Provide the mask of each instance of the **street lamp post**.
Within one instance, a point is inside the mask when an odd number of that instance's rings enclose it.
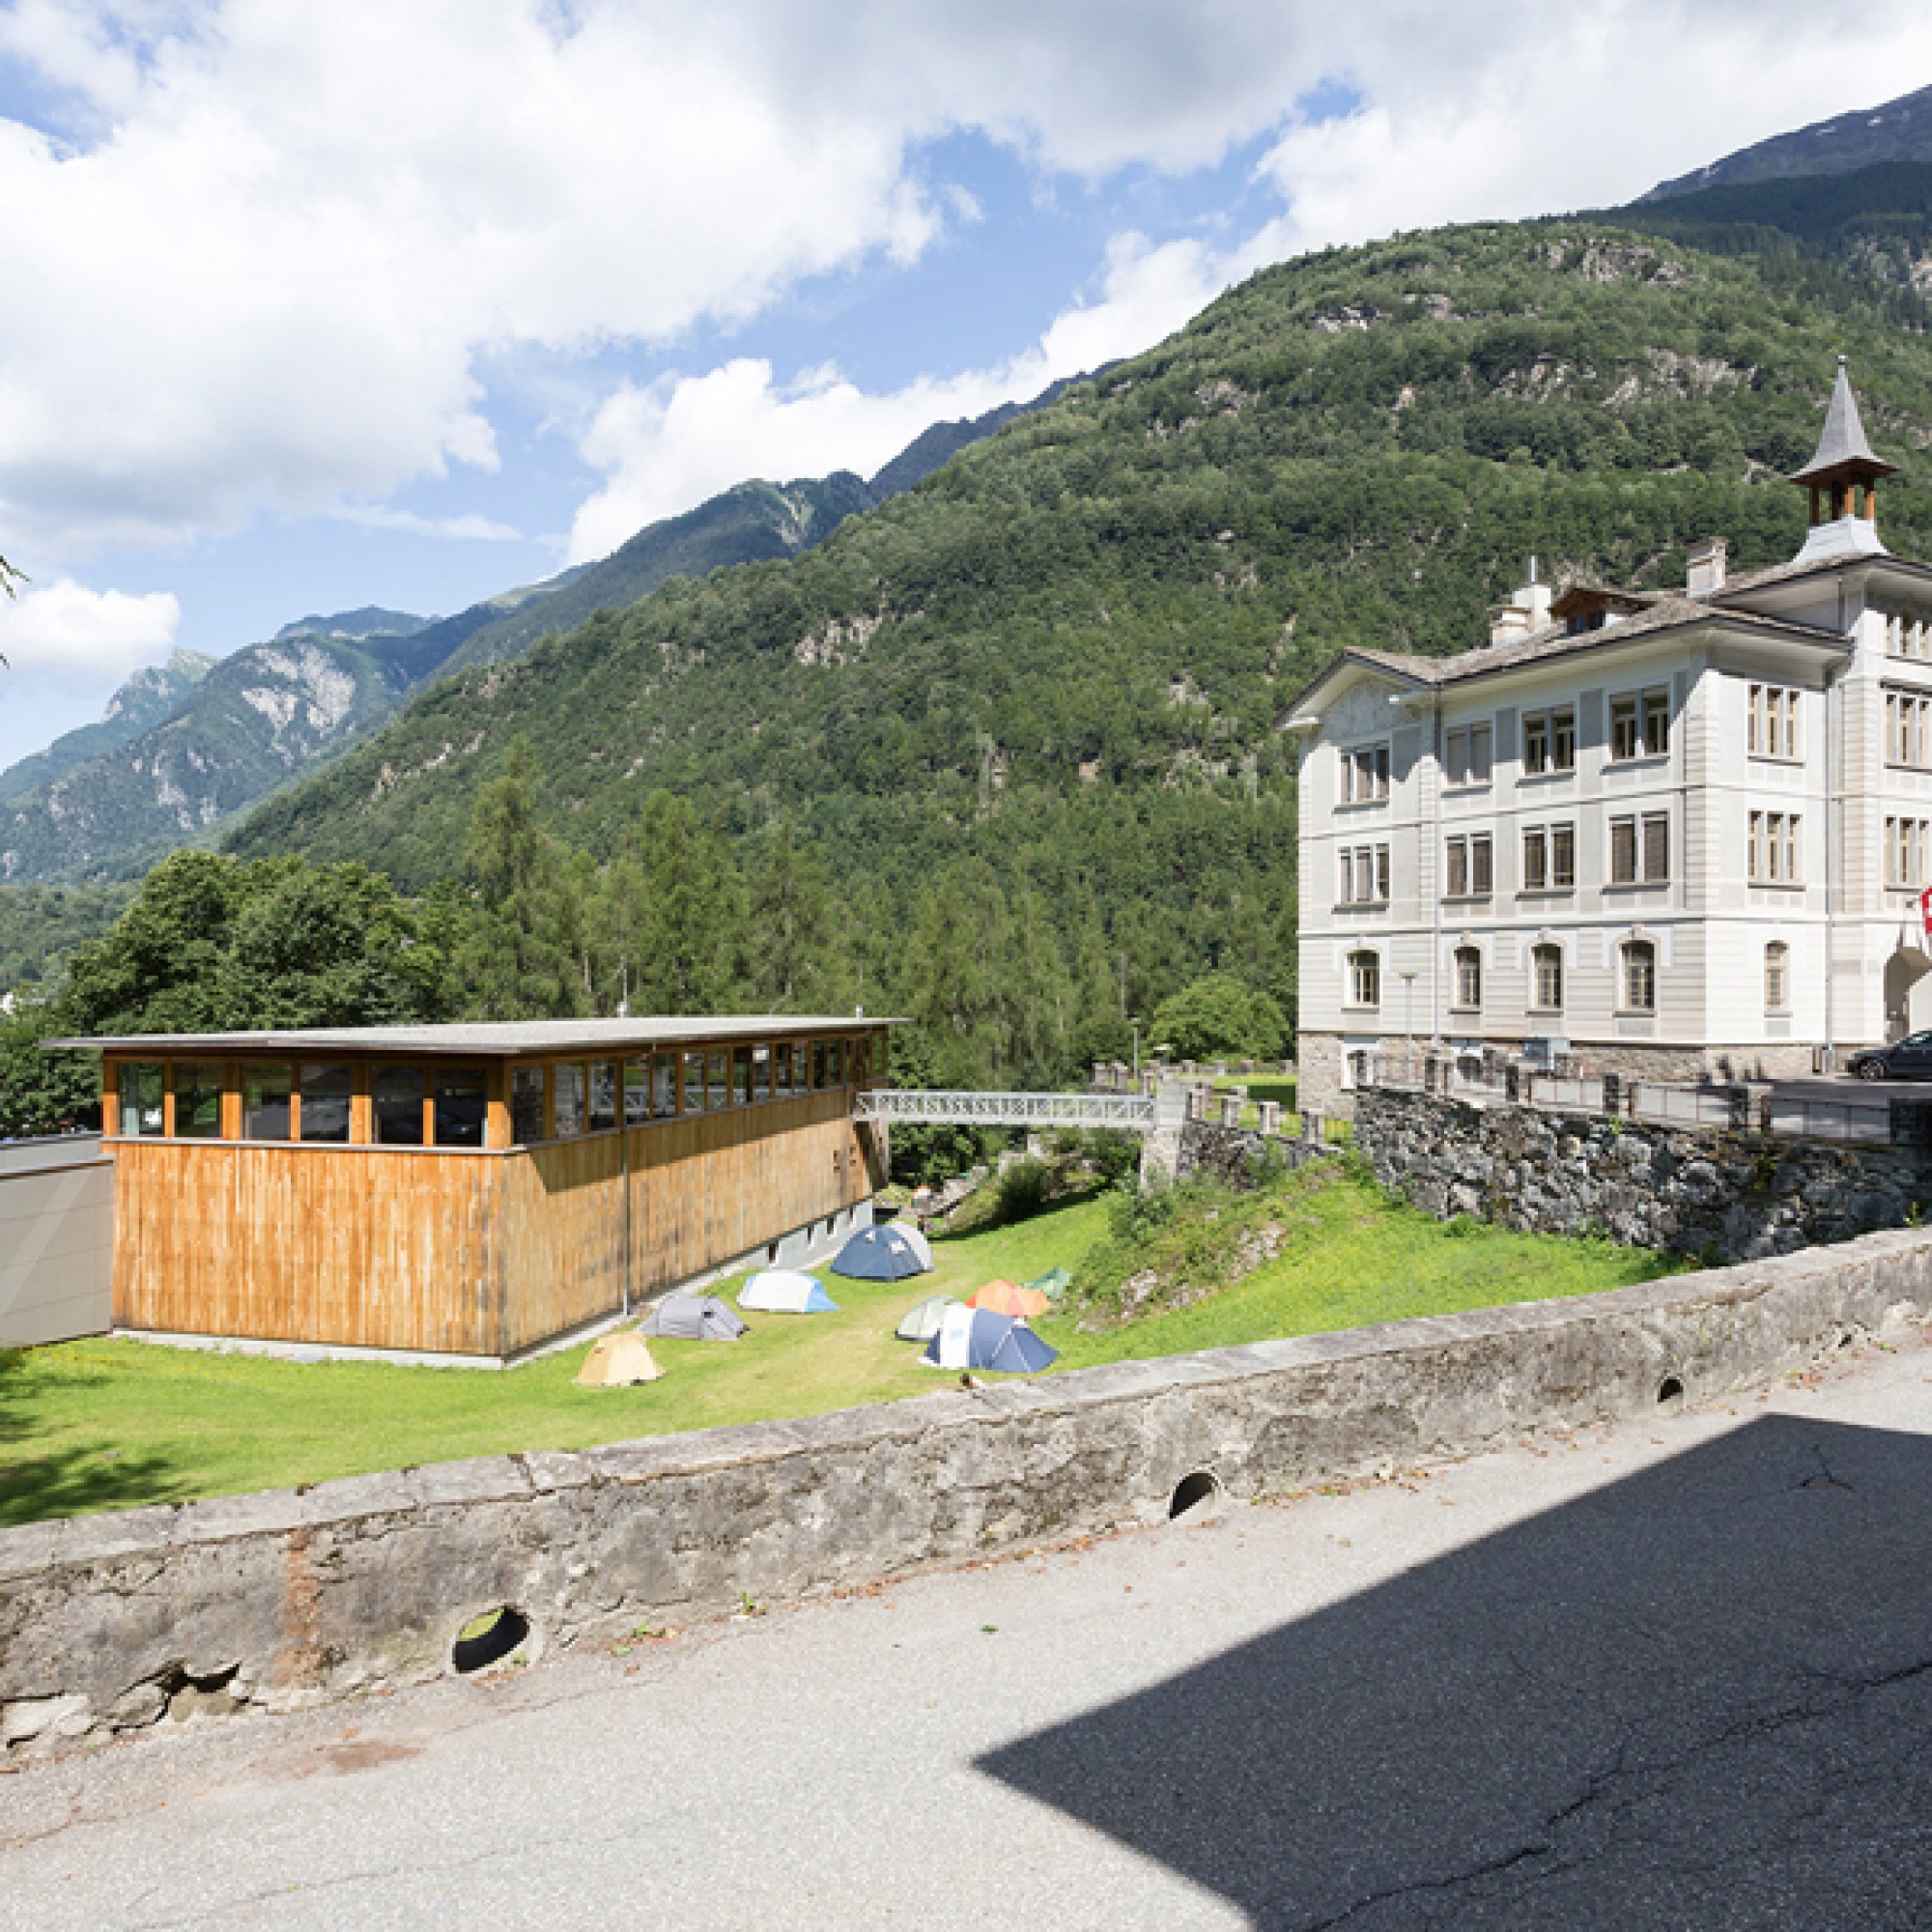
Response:
[[[1140,1038],[1141,1021],[1136,1017],[1130,1019],[1130,1025],[1133,1031],[1133,1074],[1137,1090],[1140,1077]]]
[[[1417,972],[1411,969],[1403,971],[1401,975],[1405,987],[1405,1024],[1406,1039],[1406,1080],[1411,1087],[1415,1084],[1415,1073],[1413,1052],[1413,1028],[1412,1019],[1413,992]]]

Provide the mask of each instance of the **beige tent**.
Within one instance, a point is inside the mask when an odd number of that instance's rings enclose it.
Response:
[[[653,1381],[664,1374],[641,1336],[631,1330],[606,1334],[591,1350],[575,1380],[583,1387],[619,1387]]]

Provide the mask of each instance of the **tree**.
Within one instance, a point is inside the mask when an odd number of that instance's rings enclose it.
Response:
[[[651,793],[611,866],[605,893],[605,952],[615,959],[634,1011],[671,1014],[730,1011],[738,1005],[745,979],[744,934],[739,877],[729,842],[718,827],[700,818],[688,801],[661,789]]]
[[[1271,1059],[1280,1054],[1287,1022],[1273,999],[1231,975],[1215,974],[1196,980],[1161,1004],[1152,1016],[1151,1043],[1169,1046],[1177,1059],[1197,1061],[1222,1057]]]
[[[797,837],[787,819],[767,834],[753,863],[747,886],[745,952],[753,995],[759,1005],[775,1011],[827,1011],[839,975],[832,899],[817,850]]]
[[[85,1052],[47,1052],[38,1041],[65,1031],[59,1010],[47,1001],[17,995],[11,1010],[0,1015],[0,1138],[53,1134],[99,1125],[99,1056]]]

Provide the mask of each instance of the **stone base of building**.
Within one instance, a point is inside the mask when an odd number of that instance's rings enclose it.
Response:
[[[1652,1081],[1674,1084],[1727,1083],[1808,1077],[1817,1071],[1818,1045],[1805,1040],[1701,1047],[1620,1039],[1611,1041],[1572,1040],[1569,1056],[1583,1078],[1614,1073],[1627,1082]],[[1372,1054],[1379,1080],[1403,1083],[1419,1079],[1428,1043],[1415,1041],[1413,1069],[1408,1066],[1409,1043],[1406,1037],[1303,1033],[1298,1040],[1297,1105],[1336,1118],[1352,1118],[1355,1086],[1349,1064],[1350,1055]],[[1508,1059],[1521,1058],[1524,1040],[1485,1037],[1482,1050]],[[1849,1062],[1849,1050],[1839,1048],[1840,1065]]]

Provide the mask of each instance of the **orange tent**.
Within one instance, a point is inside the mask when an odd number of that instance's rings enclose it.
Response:
[[[1009,1280],[997,1280],[981,1287],[970,1300],[971,1306],[1007,1317],[1033,1320],[1048,1311],[1050,1304],[1047,1296],[1037,1290],[1023,1287]]]

